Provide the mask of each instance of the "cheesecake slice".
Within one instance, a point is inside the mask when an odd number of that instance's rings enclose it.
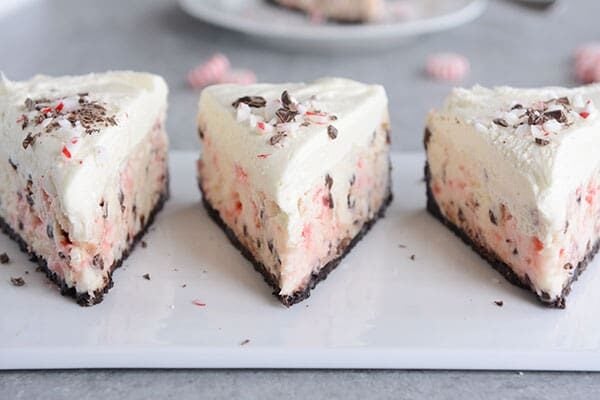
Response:
[[[329,0],[325,1],[321,0],[271,0],[278,4],[293,9],[303,11],[309,14],[338,21],[349,22],[368,22],[377,20],[381,18],[384,10],[384,0]]]
[[[511,282],[534,292],[544,304],[562,309],[572,285],[597,252],[600,242],[600,121],[596,105],[600,103],[600,85],[570,89],[558,88],[524,89],[475,87],[471,90],[455,89],[442,108],[429,114],[425,137],[427,160],[426,171],[428,210],[457,234]]]
[[[19,243],[61,289],[62,293],[74,297],[79,304],[85,306],[101,302],[104,293],[112,286],[112,274],[133,248],[167,198],[167,138],[164,128],[167,88],[163,79],[154,75],[130,72],[110,72],[110,73],[60,77],[37,76],[28,81],[12,82],[2,77],[0,83],[0,224],[4,232]]]
[[[343,79],[322,79],[309,84],[218,85],[205,89],[201,95],[198,122],[203,146],[202,157],[198,164],[198,178],[205,206],[211,216],[224,230],[230,239],[253,264],[275,290],[274,294],[287,306],[307,298],[311,289],[331,271],[383,213],[391,198],[389,150],[390,137],[386,94],[383,88]]]

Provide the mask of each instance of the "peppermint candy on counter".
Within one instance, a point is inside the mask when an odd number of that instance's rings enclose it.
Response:
[[[574,63],[575,75],[578,81],[582,83],[589,83],[600,82],[600,42],[592,42],[583,45],[576,49],[574,56]]]
[[[242,69],[231,69],[231,65],[229,60],[224,54],[216,53],[210,59],[189,71],[187,76],[187,80],[190,86],[195,89],[200,89],[212,84],[223,83],[246,84],[251,84],[256,82],[256,77],[253,71]]]
[[[428,57],[425,69],[428,75],[432,78],[441,81],[459,81],[464,79],[468,74],[470,70],[470,64],[467,58],[457,53],[437,53]]]

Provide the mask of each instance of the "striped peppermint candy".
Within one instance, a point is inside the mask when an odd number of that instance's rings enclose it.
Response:
[[[458,81],[464,79],[468,74],[470,70],[470,64],[466,57],[455,53],[437,53],[428,57],[426,64],[426,72],[431,78],[442,81]]]
[[[204,63],[189,71],[187,78],[189,85],[193,88],[200,88],[219,82],[229,73],[230,67],[230,63],[227,57],[221,53],[217,53]]]

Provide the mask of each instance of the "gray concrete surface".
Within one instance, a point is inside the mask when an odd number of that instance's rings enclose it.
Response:
[[[476,22],[446,33],[425,37],[384,52],[365,54],[314,54],[264,46],[252,40],[196,21],[179,10],[174,1],[112,0],[98,1],[48,0],[0,18],[0,69],[11,79],[24,79],[36,73],[60,74],[121,69],[147,70],[165,76],[172,90],[168,126],[174,149],[196,149],[194,118],[197,93],[186,88],[184,77],[188,69],[216,51],[226,52],[235,66],[254,69],[262,81],[284,81],[307,80],[323,75],[337,75],[384,84],[389,92],[393,118],[395,149],[418,149],[420,145],[424,118],[428,109],[440,104],[451,85],[427,81],[422,72],[423,61],[430,52],[452,50],[465,54],[472,61],[472,74],[464,84],[539,86],[544,85],[573,85],[569,57],[577,44],[600,37],[600,2],[592,0],[561,0],[558,6],[547,12],[526,10],[509,1],[493,0],[486,14]],[[594,374],[575,373],[458,372],[390,371],[120,371],[4,372],[0,374],[0,399],[70,399],[117,398],[128,399],[255,398],[326,399],[385,398],[428,399],[565,399],[592,398],[600,392],[600,377]]]

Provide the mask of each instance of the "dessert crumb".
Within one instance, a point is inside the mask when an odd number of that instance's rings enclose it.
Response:
[[[16,277],[18,278],[11,277],[10,280],[12,285],[18,287],[24,286],[25,284],[25,282],[23,278],[21,277]]]
[[[398,248],[403,248],[401,249],[407,248],[407,246],[403,244],[398,244]]]
[[[495,303],[493,304],[495,304],[499,307],[502,307],[503,305],[503,301],[501,300],[497,300],[493,302]]]
[[[142,248],[147,248],[147,242],[144,240],[143,239],[140,243]]]
[[[186,288],[187,286],[187,284],[183,284],[182,283],[181,288]]]
[[[413,253],[410,257],[411,260],[414,261],[416,260],[416,255],[414,254]]]
[[[0,255],[0,264],[8,264],[10,261],[10,259],[6,252],[5,252],[1,254]]]
[[[151,277],[149,273],[145,273],[147,274],[142,275],[143,278],[147,280],[151,280]]]
[[[249,342],[250,344],[250,339],[247,339],[243,340],[240,344],[240,346],[244,346],[248,344]]]

